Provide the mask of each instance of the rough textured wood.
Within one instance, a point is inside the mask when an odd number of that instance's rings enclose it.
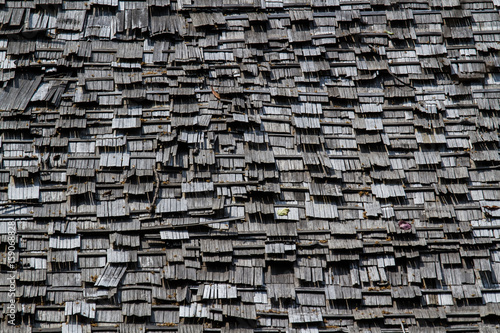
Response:
[[[498,1],[373,1],[369,2],[253,0],[41,1],[0,1],[0,249],[7,255],[8,221],[17,224],[17,329],[2,321],[0,332],[307,332],[497,332],[500,296],[500,161],[498,141],[500,86],[499,60],[500,22]],[[7,318],[9,268],[4,255],[1,264],[3,318]]]

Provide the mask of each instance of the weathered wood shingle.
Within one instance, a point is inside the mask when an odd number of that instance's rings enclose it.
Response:
[[[0,298],[6,316],[9,222],[16,224],[17,325],[42,331],[85,332],[110,328],[124,332],[170,330],[187,333],[219,330],[224,333],[281,330],[302,332],[339,331],[493,331],[498,317],[500,266],[498,251],[500,205],[499,140],[499,5],[497,0],[389,2],[247,0],[135,1],[97,0],[88,2],[52,0],[0,1],[0,241],[6,254],[1,261]],[[10,332],[9,326],[2,323],[0,331]]]

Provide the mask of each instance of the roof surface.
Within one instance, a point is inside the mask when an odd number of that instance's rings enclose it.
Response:
[[[80,1],[40,0],[0,2],[0,248],[8,254],[8,221],[17,223],[16,329],[2,320],[1,332],[101,332],[292,332],[498,332],[500,296],[500,162],[498,137],[500,102],[500,1],[492,0],[345,1],[341,0],[159,0],[137,1],[100,0]],[[2,316],[7,319],[9,301],[7,256],[0,261]]]

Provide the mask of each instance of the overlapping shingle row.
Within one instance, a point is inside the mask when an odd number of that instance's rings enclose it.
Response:
[[[7,221],[17,222],[17,329],[26,332],[293,332],[492,332],[498,331],[500,262],[500,162],[498,143],[500,18],[498,1],[220,1],[183,0],[179,1],[36,1],[0,1],[0,162],[0,247],[7,253]],[[8,302],[7,257],[2,257],[0,294],[6,320]],[[17,331],[3,321],[0,331]]]

